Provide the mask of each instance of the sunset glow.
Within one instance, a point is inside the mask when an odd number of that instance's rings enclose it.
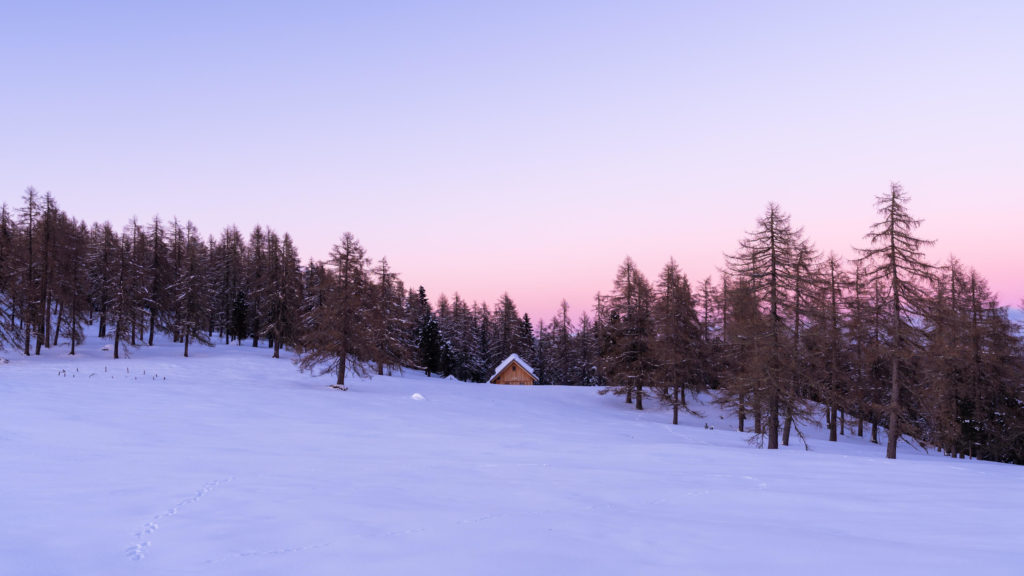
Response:
[[[821,249],[851,257],[875,217],[872,200],[897,180],[912,197],[912,214],[925,220],[920,235],[938,240],[930,255],[937,262],[954,255],[986,277],[1005,305],[1024,299],[1022,150],[1024,86],[1024,5],[1017,2],[869,2],[407,3],[169,4],[32,2],[8,7],[0,24],[0,59],[5,88],[0,109],[0,201],[16,207],[27,185],[54,192],[63,209],[80,219],[124,225],[132,216],[192,219],[207,236],[233,223],[246,232],[258,223],[293,235],[304,258],[322,259],[344,231],[354,232],[374,259],[386,256],[408,285],[424,285],[432,299],[443,293],[491,303],[506,291],[533,319],[549,319],[564,297],[575,314],[591,308],[595,292],[609,290],[618,264],[629,254],[652,279],[671,256],[694,281],[712,275],[770,201],[777,202]]]

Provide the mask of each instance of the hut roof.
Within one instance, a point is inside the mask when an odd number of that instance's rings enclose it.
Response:
[[[513,362],[515,362],[530,374],[535,379],[537,378],[532,367],[527,363],[517,354],[513,353],[500,364],[495,370],[491,380],[493,381],[496,376],[497,376]]]

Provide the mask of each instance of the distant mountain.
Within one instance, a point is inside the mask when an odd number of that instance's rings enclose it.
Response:
[[[1024,325],[1024,311],[1017,307],[1010,307],[1009,312],[1009,318],[1013,321]]]

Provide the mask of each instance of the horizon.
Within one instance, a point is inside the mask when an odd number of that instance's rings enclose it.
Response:
[[[925,221],[919,235],[938,242],[927,254],[934,263],[955,256],[981,274],[1014,314],[1024,297],[1020,218],[1024,213],[1024,176],[1018,168],[1019,135],[1024,132],[1024,80],[1010,72],[1024,67],[1024,40],[1015,28],[1024,6],[1009,1],[967,6],[943,2],[809,4],[787,1],[770,7],[741,2],[707,5],[646,2],[630,5],[529,3],[342,6],[317,2],[283,6],[186,3],[158,7],[112,2],[99,6],[60,3],[13,6],[0,27],[8,90],[0,114],[9,136],[0,147],[0,201],[16,207],[28,185],[52,193],[69,216],[123,227],[133,216],[189,219],[207,236],[235,223],[245,235],[257,224],[291,234],[304,260],[322,260],[344,231],[352,231],[375,261],[385,256],[409,287],[425,286],[432,303],[442,294],[492,304],[506,291],[535,325],[552,317],[564,297],[574,317],[592,309],[594,293],[610,291],[618,266],[628,254],[652,281],[671,256],[694,283],[713,275],[770,202],[777,202],[820,251],[849,256],[875,221],[873,199],[898,180],[911,197],[910,214]]]

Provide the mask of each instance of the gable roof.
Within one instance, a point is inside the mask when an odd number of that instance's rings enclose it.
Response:
[[[500,364],[495,370],[489,382],[493,381],[497,376],[511,364],[514,362],[523,368],[531,376],[536,380],[538,379],[534,372],[533,368],[527,363],[517,354],[513,353]]]

